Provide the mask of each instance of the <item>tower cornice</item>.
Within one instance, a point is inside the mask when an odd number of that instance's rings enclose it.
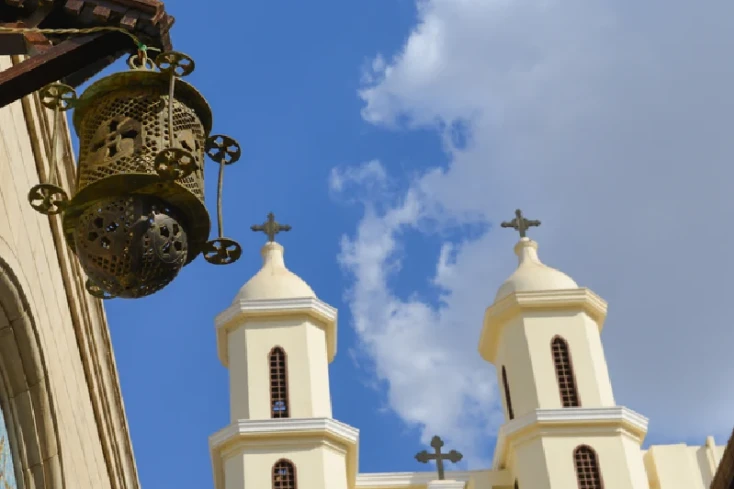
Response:
[[[500,428],[495,449],[492,468],[497,471],[507,465],[511,446],[516,446],[545,435],[560,436],[566,435],[576,436],[584,434],[591,435],[614,433],[620,433],[632,438],[637,444],[642,444],[647,432],[648,419],[636,412],[623,406],[613,407],[583,408],[539,409],[508,422]]]
[[[224,477],[223,459],[234,451],[251,447],[261,449],[266,444],[286,445],[290,448],[301,446],[326,445],[337,450],[342,450],[346,454],[348,483],[350,488],[354,486],[358,472],[358,452],[359,430],[331,418],[282,418],[280,419],[252,420],[239,420],[210,436],[209,441],[216,489],[222,489]]]
[[[568,311],[577,311],[584,312],[596,322],[601,333],[607,312],[607,303],[600,297],[588,288],[578,288],[574,289],[524,292],[514,292],[491,305],[486,310],[479,345],[479,352],[486,361],[493,363],[496,355],[497,347],[503,324],[518,314],[529,312]]]
[[[229,363],[227,341],[228,333],[236,328],[249,326],[256,327],[253,320],[261,319],[277,320],[297,316],[306,316],[325,329],[326,334],[328,361],[331,362],[335,358],[337,346],[337,309],[314,297],[244,300],[236,301],[216,317],[215,321],[217,340],[218,355],[224,366],[228,367]]]

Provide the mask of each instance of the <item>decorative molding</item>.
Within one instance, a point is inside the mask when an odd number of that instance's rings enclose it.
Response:
[[[49,216],[48,220],[66,295],[70,314],[83,367],[101,446],[112,489],[134,489],[140,487],[119,381],[106,315],[101,301],[90,296],[84,288],[85,276],[76,257],[66,245],[59,216]],[[51,112],[42,106],[39,93],[35,92],[20,100],[36,165],[36,171],[41,181],[48,181],[49,165],[53,126],[49,116]],[[67,118],[61,117],[62,139],[58,149],[56,173],[55,177],[63,187],[73,191],[76,180],[76,167]],[[23,57],[13,57],[13,63],[20,63]]]
[[[15,262],[12,250],[6,253],[6,242],[0,237],[0,286],[0,415],[4,414],[16,473],[16,479],[20,486],[38,489],[63,489],[67,485],[62,473],[63,461],[53,390],[49,381],[45,357],[31,303],[25,291],[30,289],[20,273],[22,269],[18,263],[10,263],[11,257]],[[37,479],[34,474],[42,474]]]
[[[261,452],[263,442],[282,442],[287,441],[297,443],[300,439],[305,443],[311,443],[316,440],[337,450],[343,450],[346,456],[348,478],[350,487],[354,484],[358,471],[358,452],[359,430],[346,424],[330,418],[280,418],[282,419],[238,420],[211,436],[209,440],[215,483],[215,489],[224,489],[223,459],[225,454],[229,455],[240,446],[242,452],[246,452],[247,448],[242,442],[257,441]]]
[[[426,486],[436,479],[436,472],[397,472],[395,473],[374,473],[360,474],[357,476],[356,487],[360,489],[396,488],[418,486]],[[462,484],[461,489],[467,483],[473,479],[473,475],[480,471],[448,471],[444,474],[452,482],[458,482]]]
[[[430,483],[435,482],[436,472],[407,472],[385,473],[374,473],[358,474],[355,489],[412,489],[422,487],[431,489]],[[510,487],[513,479],[507,470],[474,470],[472,471],[446,471],[445,476],[448,480],[443,482],[448,483],[458,483],[460,488],[474,489],[488,487]]]
[[[315,297],[302,297],[300,298],[245,300],[235,301],[224,311],[218,315],[215,320],[218,355],[223,365],[227,368],[229,361],[228,357],[227,336],[230,331],[239,327],[247,325],[249,319],[274,319],[297,315],[304,315],[314,320],[320,325],[325,328],[326,334],[328,361],[332,362],[336,355],[337,343],[337,321],[338,313],[337,309]],[[266,323],[261,327],[267,327]]]
[[[511,444],[528,441],[538,436],[559,436],[584,432],[589,435],[614,432],[630,436],[641,444],[647,432],[648,419],[640,414],[623,406],[613,407],[583,408],[539,409],[506,423],[500,428],[497,439],[492,466],[495,471],[504,466],[508,453],[508,449]]]
[[[331,436],[350,444],[357,444],[359,437],[359,430],[346,424],[330,418],[281,418],[277,419],[249,420],[238,420],[213,435],[209,439],[211,449],[219,449],[233,440],[248,437],[255,437],[266,436],[271,437],[329,433]]]
[[[270,299],[242,300],[235,301],[224,311],[216,317],[215,322],[217,327],[222,327],[236,318],[241,315],[252,316],[264,315],[267,316],[281,314],[291,314],[294,312],[312,311],[318,314],[326,321],[331,322],[335,322],[337,318],[337,309],[331,306],[317,298],[311,297],[302,297],[300,298]]]
[[[576,311],[585,313],[596,323],[601,333],[607,312],[607,303],[600,297],[588,288],[576,288],[578,289],[523,292],[515,292],[488,307],[485,313],[479,344],[479,352],[486,361],[493,363],[498,345],[499,338],[503,327],[509,319],[521,313],[547,311]]]
[[[435,480],[428,483],[427,489],[463,489],[467,486],[465,481],[449,480]]]

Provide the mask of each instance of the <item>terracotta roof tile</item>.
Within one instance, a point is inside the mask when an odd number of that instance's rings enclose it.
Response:
[[[168,52],[173,49],[170,35],[170,31],[175,19],[167,13],[163,2],[159,0],[53,0],[51,7],[46,6],[44,0],[0,0],[0,23],[22,22],[26,25],[44,28],[79,28],[105,26],[120,27],[130,31],[146,45]],[[126,53],[122,52],[91,64],[79,72],[68,75],[64,81],[76,86],[94,76],[120,56]],[[51,43],[55,45],[67,39],[69,34],[50,34],[46,36]],[[134,52],[135,47],[131,41],[129,52]]]
[[[111,26],[127,28],[145,38],[144,42],[156,47],[167,50],[172,49],[169,34],[174,19],[166,13],[164,3],[159,0],[55,0],[50,12],[39,26],[52,28]],[[40,10],[45,8],[41,0],[0,0],[0,21],[10,22],[25,20],[34,16]]]

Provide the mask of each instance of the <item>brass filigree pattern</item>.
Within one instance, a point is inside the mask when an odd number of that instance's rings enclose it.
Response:
[[[176,210],[172,208],[163,201],[150,196],[133,195],[123,199],[112,198],[101,201],[90,207],[80,216],[74,239],[79,260],[91,281],[107,293],[117,297],[132,298],[145,296],[163,288],[174,279],[186,261],[188,249],[187,235]]]
[[[122,115],[113,117],[98,127],[91,139],[87,162],[93,168],[114,164],[122,159],[130,160],[142,147],[142,125],[139,121]]]
[[[155,157],[165,149],[178,147],[191,153],[195,163],[195,169],[178,182],[193,193],[203,202],[204,196],[202,164],[204,156],[203,150],[206,138],[204,127],[193,109],[175,99],[173,103],[173,116],[174,136],[170,137],[166,121],[167,96],[142,89],[131,89],[123,93],[115,92],[101,97],[96,103],[94,110],[88,110],[80,124],[79,131],[80,146],[79,189],[113,175],[137,173],[142,174],[157,174]]]
[[[104,290],[98,285],[94,283],[91,279],[87,279],[86,284],[85,282],[85,287],[88,293],[94,297],[99,298],[97,299],[107,300],[115,298],[115,296],[109,293]]]
[[[241,148],[238,142],[230,137],[225,135],[215,135],[208,137],[205,143],[205,151],[207,155],[214,162],[227,165],[237,162],[241,156]]]
[[[55,128],[52,148],[56,147],[60,113],[74,108],[73,120],[80,145],[75,194],[70,198],[55,181],[55,158],[51,158],[49,178],[29,191],[28,200],[35,210],[48,215],[61,214],[65,239],[77,256],[88,278],[86,285],[88,293],[101,299],[143,297],[162,289],[174,279],[183,267],[202,252],[210,264],[232,264],[242,256],[242,248],[237,242],[223,236],[222,213],[223,168],[241,158],[241,150],[237,142],[228,136],[209,136],[212,126],[211,110],[203,96],[192,86],[179,79],[193,72],[195,63],[188,55],[176,52],[161,53],[152,61],[143,47],[127,60],[131,70],[107,76],[91,84],[79,98],[72,88],[61,84],[51,84],[40,91],[42,105],[54,111]],[[219,164],[217,203],[219,237],[210,241],[211,219],[204,203],[204,154]]]
[[[40,98],[43,106],[50,109],[57,109],[63,112],[71,109],[76,101],[77,99],[75,90],[70,86],[59,83],[54,83],[44,87],[40,91]]]
[[[213,240],[207,242],[203,251],[204,257],[208,263],[219,265],[224,265],[233,263],[241,257],[242,251],[241,246],[234,240],[227,238],[220,237],[220,238]]]
[[[32,187],[28,195],[29,202],[33,209],[45,215],[56,215],[63,211],[68,204],[68,197],[63,188],[50,184],[39,184]]]
[[[173,51],[169,52],[164,52],[158,55],[155,60],[155,64],[159,67],[160,73],[169,74],[173,73],[177,77],[185,77],[194,71],[195,65],[194,60],[186,54],[178,52]]]
[[[192,154],[184,149],[178,148],[168,148],[158,153],[155,158],[155,164],[156,172],[163,178],[167,180],[177,180],[185,177],[191,174],[196,168],[196,163]]]

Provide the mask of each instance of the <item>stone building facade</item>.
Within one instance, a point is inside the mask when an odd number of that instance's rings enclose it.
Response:
[[[34,93],[0,109],[0,408],[6,429],[1,431],[0,473],[6,489],[130,489],[139,486],[104,309],[101,302],[85,292],[83,271],[62,238],[60,217],[42,215],[31,208],[27,199],[29,188],[49,177],[53,115],[41,105],[38,94]],[[57,178],[67,190],[74,187],[75,162],[68,129],[62,117],[61,139],[57,149]],[[1,56],[0,72],[22,61],[19,56]]]

